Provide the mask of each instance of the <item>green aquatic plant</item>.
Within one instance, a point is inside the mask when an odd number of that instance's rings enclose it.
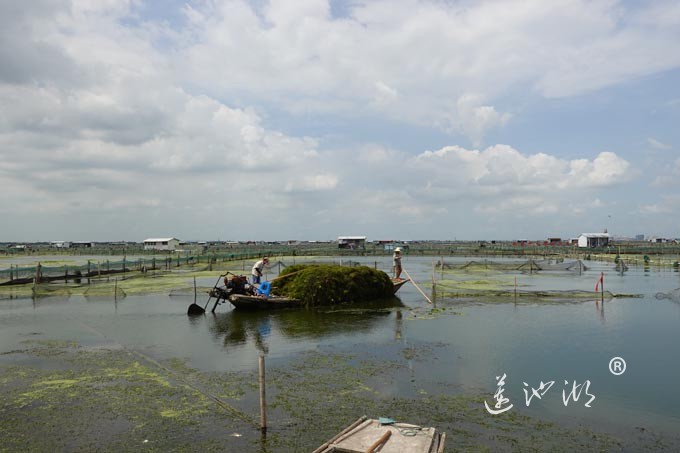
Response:
[[[346,267],[331,265],[294,265],[286,268],[279,278],[272,283],[274,293],[300,300],[309,306],[332,305],[349,302],[361,302],[387,298],[393,294],[393,285],[389,277],[383,272],[366,266]]]

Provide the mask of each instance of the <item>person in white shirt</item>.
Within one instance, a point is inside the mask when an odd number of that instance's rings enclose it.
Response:
[[[253,265],[251,273],[252,277],[252,284],[261,284],[261,278],[263,274],[263,270],[265,266],[269,264],[269,260],[268,257],[264,257],[260,260],[259,260]]]

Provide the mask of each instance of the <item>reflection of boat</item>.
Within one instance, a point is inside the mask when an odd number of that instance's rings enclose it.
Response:
[[[291,339],[316,339],[330,337],[334,335],[345,335],[349,332],[355,333],[375,331],[377,329],[391,328],[392,313],[396,312],[398,330],[402,318],[399,311],[403,306],[397,297],[390,300],[375,301],[358,307],[324,307],[312,310],[293,309],[287,310],[230,310],[208,318],[209,329],[216,339],[222,340],[225,346],[240,346],[251,343],[259,350],[265,350],[268,337],[273,331],[275,335]]]
[[[445,433],[440,433],[433,428],[427,428],[404,423],[396,423],[392,420],[386,419],[375,420],[367,419],[365,415],[314,451],[314,453],[331,453],[335,452],[360,453],[378,451],[382,453],[398,452],[403,453],[443,453],[445,444]]]
[[[227,297],[229,301],[236,309],[243,310],[252,310],[273,309],[295,307],[300,306],[304,306],[303,302],[296,299],[281,296],[271,295],[270,296],[258,295],[232,294]],[[393,293],[396,293],[403,285],[409,281],[404,279],[392,279],[393,287]]]

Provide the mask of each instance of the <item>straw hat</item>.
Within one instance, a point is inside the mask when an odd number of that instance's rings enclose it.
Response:
[[[400,247],[396,247],[394,250],[395,253],[401,253],[401,249]]]

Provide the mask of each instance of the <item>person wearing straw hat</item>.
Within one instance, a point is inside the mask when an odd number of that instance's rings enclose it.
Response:
[[[393,260],[393,266],[395,277],[397,280],[401,280],[402,267],[401,260],[402,259],[401,248],[397,247],[394,249]]]

